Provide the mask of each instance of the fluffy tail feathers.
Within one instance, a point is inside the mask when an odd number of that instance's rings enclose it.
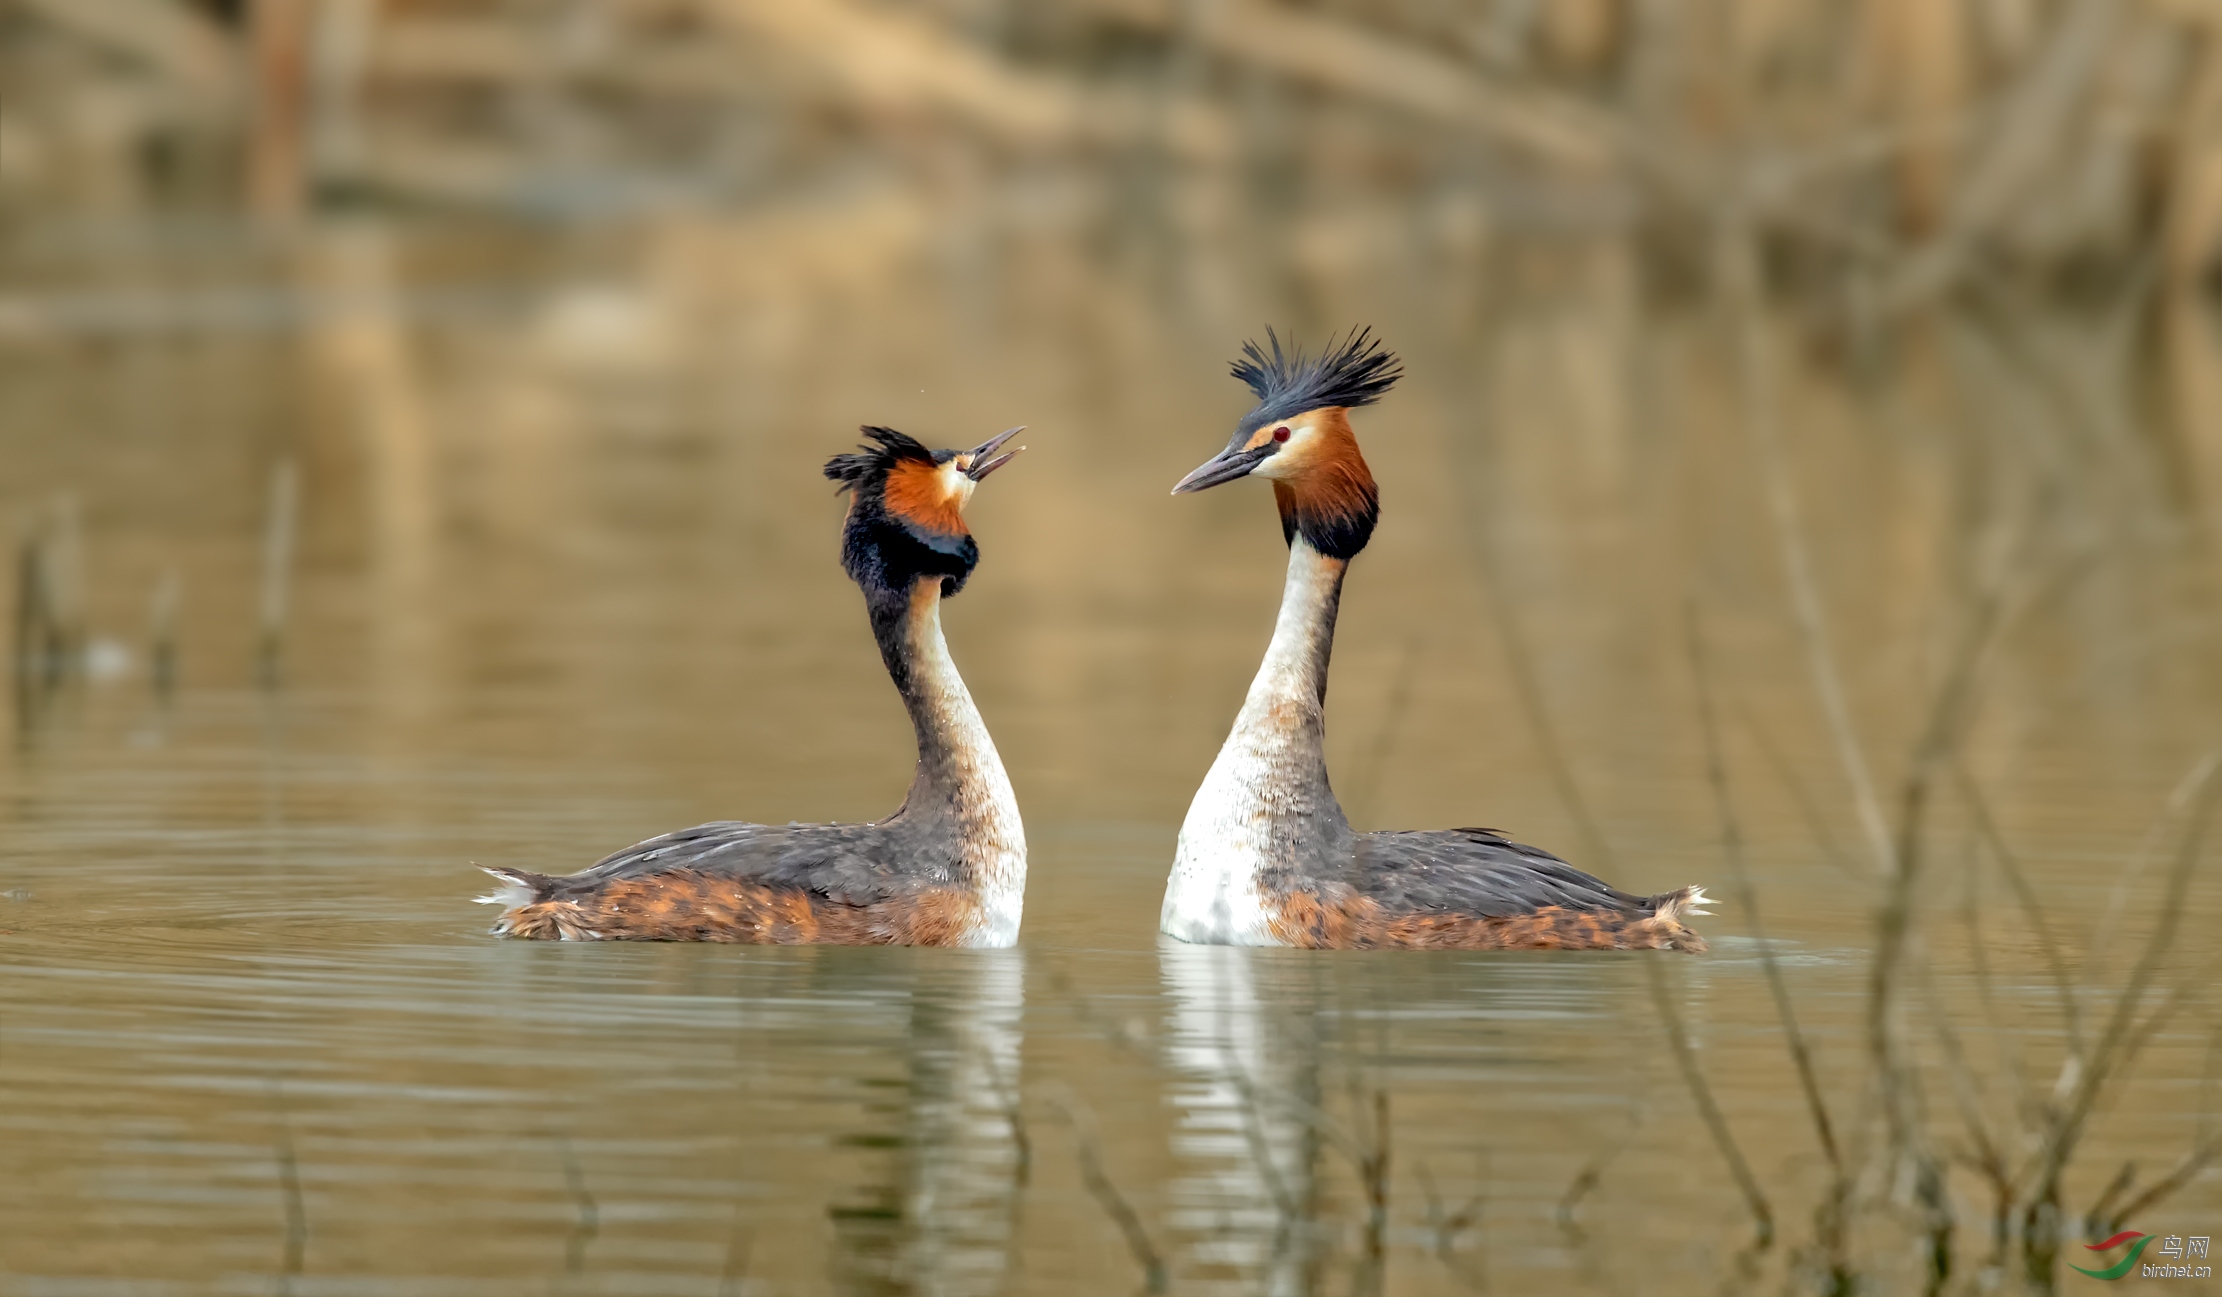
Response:
[[[489,894],[476,898],[477,903],[501,905],[505,912],[545,899],[550,893],[553,879],[548,876],[525,871],[495,867],[479,866],[483,871],[497,880],[497,887]]]
[[[1687,918],[1706,917],[1712,913],[1707,907],[1714,903],[1701,885],[1694,885],[1650,898],[1649,902],[1656,917],[1679,922]]]
[[[1653,913],[1645,923],[1661,935],[1661,944],[1669,948],[1693,954],[1707,952],[1708,945],[1703,936],[1687,926],[1687,919],[1707,916],[1710,912],[1706,907],[1712,902],[1702,886],[1690,886],[1649,898]]]

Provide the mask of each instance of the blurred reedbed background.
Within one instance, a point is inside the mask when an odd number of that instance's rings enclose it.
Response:
[[[0,1293],[433,1292],[2051,1292],[2142,1251],[2109,1235],[2204,1240],[2222,1211],[2212,804],[2222,793],[2222,4],[2214,0],[1061,0],[0,0],[0,522],[9,529],[12,742],[0,749]],[[1248,404],[1224,364],[1268,323],[1307,345],[1371,324],[1410,376],[1356,422],[1386,513],[1346,592],[1329,721],[1335,786],[1359,828],[1493,824],[1639,892],[1700,881],[1727,900],[1703,959],[1347,955],[1160,947],[1152,934],[1174,834],[1271,627],[1283,552],[1261,490],[1165,498]],[[1031,449],[970,506],[983,565],[947,615],[952,648],[1012,770],[1032,847],[1026,930],[1016,952],[525,947],[486,940],[470,861],[563,872],[651,833],[708,819],[868,819],[901,798],[911,740],[833,554],[840,512],[817,468],[869,421],[954,447],[1025,422]]]

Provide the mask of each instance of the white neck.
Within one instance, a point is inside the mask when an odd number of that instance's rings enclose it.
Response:
[[[1021,920],[1026,869],[1024,831],[1013,789],[989,732],[948,651],[939,616],[939,581],[918,582],[911,600],[904,633],[909,680],[903,691],[920,739],[920,769],[911,800],[915,806],[922,796],[945,801],[954,815],[957,840],[981,902],[980,917],[966,945],[1007,946],[1015,944]]]
[[[1349,839],[1349,828],[1329,786],[1324,763],[1324,699],[1332,638],[1345,562],[1319,554],[1299,534],[1291,544],[1288,574],[1274,635],[1229,736],[1195,796],[1183,826],[1161,917],[1161,931],[1189,941],[1235,944],[1280,944],[1266,928],[1269,873],[1313,863]]]

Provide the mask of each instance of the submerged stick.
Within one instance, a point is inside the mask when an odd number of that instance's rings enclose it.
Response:
[[[281,1083],[274,1077],[269,1082],[270,1099],[276,1124],[275,1154],[285,1221],[278,1288],[281,1294],[291,1294],[294,1279],[300,1275],[304,1266],[308,1227],[295,1147],[284,1103]]]
[[[158,581],[151,600],[149,616],[149,646],[150,678],[154,692],[165,699],[173,692],[176,683],[178,658],[177,639],[177,621],[182,595],[181,582],[175,568],[166,569]]]
[[[2025,914],[2055,987],[2071,1049],[2078,1058],[2085,1053],[2080,1008],[2064,955],[2052,933],[2041,904],[2016,855],[2006,843],[1978,783],[1962,761],[1954,761],[1955,771],[1963,800]]]
[[[52,506],[51,533],[42,547],[41,591],[46,605],[43,623],[43,679],[50,686],[79,673],[83,666],[85,642],[81,516],[77,497],[67,492],[57,495]]]
[[[1644,959],[1654,1005],[1666,1029],[1671,1050],[1711,1138],[1727,1164],[1753,1218],[1755,1232],[1754,1247],[1762,1250],[1772,1245],[1775,1231],[1771,1205],[1734,1137],[1700,1067],[1686,1029],[1666,985],[1666,977],[1659,959]]]
[[[1855,873],[1855,867],[1826,824],[1814,799],[1767,728],[1753,710],[1740,699],[1732,698],[1729,705],[1755,741],[1769,765],[1792,799],[1824,857],[1832,867],[1847,875]]]
[[[1761,317],[1761,285],[1754,234],[1740,223],[1722,234],[1721,275],[1734,309],[1743,429],[1761,469],[1764,491],[1796,623],[1814,685],[1844,774],[1852,790],[1855,810],[1879,874],[1889,874],[1894,863],[1891,836],[1875,783],[1852,721],[1841,674],[1828,633],[1825,613],[1805,539],[1800,500],[1780,445],[1772,361]]]
[[[292,459],[281,460],[272,472],[264,538],[258,657],[258,678],[265,687],[274,687],[279,681],[283,635],[288,613],[290,576],[295,538],[297,503],[297,473]]]
[[[2108,1236],[2119,1230],[2124,1222],[2141,1214],[2190,1182],[2218,1157],[2222,1157],[2222,1132],[2209,1131],[2203,1104],[2200,1138],[2172,1169],[2106,1219],[2097,1223],[2097,1228]],[[2222,1031],[2211,1033],[2202,1090],[2211,1090],[2215,1072],[2216,1055],[2222,1052]],[[2095,1206],[2091,1215],[2099,1215]]]
[[[13,669],[19,689],[26,690],[43,680],[44,625],[47,613],[47,602],[44,590],[44,560],[40,535],[35,529],[25,527],[18,541],[17,582],[13,630]]]
[[[2113,1070],[2126,1064],[2146,1034],[2137,1029],[2137,1009],[2177,937],[2186,896],[2200,859],[2222,784],[2214,780],[2215,753],[2206,754],[2194,765],[2196,800],[2165,884],[2155,931],[2116,999],[2113,1009],[2090,1054],[2088,1064],[2076,1069],[2073,1058],[2063,1073],[2065,1099],[2058,1105],[2026,1177],[2032,1185],[2023,1210],[2025,1263],[2032,1273],[2052,1274],[2056,1259],[2061,1210],[2060,1182],[2100,1093]]]
[[[1423,1161],[1414,1169],[1422,1191],[1428,1225],[1434,1241],[1433,1251],[1438,1259],[1462,1285],[1476,1292],[1487,1292],[1486,1253],[1477,1248],[1476,1261],[1470,1266],[1457,1258],[1456,1244],[1459,1237],[1480,1225],[1486,1197],[1487,1159],[1484,1151],[1477,1154],[1478,1182],[1485,1187],[1478,1191],[1455,1213],[1445,1214],[1442,1200],[1427,1164]]]
[[[2084,956],[2084,982],[2087,987],[2094,981],[2134,884],[2159,856],[2169,828],[2203,798],[2218,772],[2222,772],[2222,747],[2217,747],[2192,766],[2172,789],[2161,814],[2148,829],[2142,847],[2130,865],[2115,880]]]
[[[1696,684],[1708,775],[1721,828],[1724,853],[1756,943],[1762,966],[1819,1143],[1839,1184],[1844,1180],[1844,1165],[1809,1045],[1799,1025],[1787,987],[1764,925],[1757,894],[1744,854],[1741,828],[1735,815],[1721,743],[1699,610],[1694,604],[1686,606],[1687,647]]]
[[[1168,1292],[1169,1276],[1167,1266],[1151,1241],[1141,1219],[1103,1168],[1094,1122],[1076,1096],[1069,1103],[1060,1097],[1052,1099],[1075,1133],[1080,1170],[1084,1186],[1119,1229],[1138,1266],[1144,1271],[1145,1290],[1153,1295]]]
[[[566,1238],[566,1273],[583,1273],[586,1250],[599,1233],[599,1205],[588,1188],[567,1136],[557,1134],[555,1139],[567,1186],[576,1208],[576,1219]]]
[[[1607,1169],[1636,1139],[1648,1114],[1645,1098],[1640,1097],[1629,1112],[1627,1128],[1619,1140],[1595,1154],[1572,1179],[1555,1206],[1554,1219],[1559,1228],[1578,1240],[1587,1236],[1577,1217],[1578,1210],[1587,1197],[1598,1188]]]
[[[1942,1166],[1931,1147],[1920,1111],[1920,1081],[1897,1023],[1899,993],[1909,966],[1918,966],[1919,950],[1914,931],[1917,884],[1925,863],[1926,821],[1937,773],[1953,762],[1970,725],[1987,654],[2008,614],[2010,572],[2002,570],[1983,592],[1933,701],[1903,778],[1896,846],[1891,855],[1886,898],[1877,919],[1877,946],[1870,964],[1867,1031],[1892,1155],[1910,1162],[1929,1244],[1929,1294],[1941,1293],[1952,1273],[1954,1222]],[[1949,1045],[1948,1056],[1958,1056],[1958,1044],[1950,1021],[1937,1014],[1934,1023]]]
[[[742,1227],[737,1209],[735,1226],[729,1237],[723,1264],[719,1276],[718,1297],[742,1297],[753,1253],[753,1232]]]

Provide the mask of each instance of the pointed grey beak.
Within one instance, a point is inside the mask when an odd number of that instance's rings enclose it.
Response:
[[[1179,481],[1172,489],[1172,495],[1191,493],[1238,479],[1249,474],[1253,468],[1279,448],[1270,442],[1260,448],[1249,450],[1228,449],[1208,460]]]
[[[1012,428],[990,439],[969,453],[973,462],[971,468],[967,470],[967,476],[976,483],[1014,458],[1024,447],[996,456],[995,451],[1026,428],[1023,424]]]

